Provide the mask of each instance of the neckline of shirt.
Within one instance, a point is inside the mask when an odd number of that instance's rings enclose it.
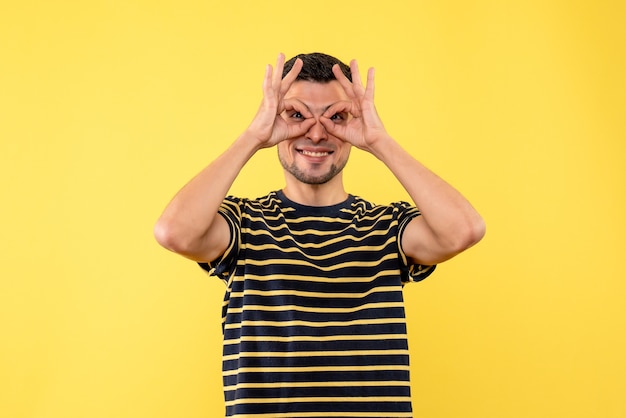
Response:
[[[281,203],[281,206],[285,207],[292,208],[300,214],[323,215],[325,214],[336,213],[344,209],[350,208],[355,198],[353,195],[349,194],[345,200],[337,204],[326,206],[311,206],[298,203],[287,198],[282,190],[278,190],[274,192]]]

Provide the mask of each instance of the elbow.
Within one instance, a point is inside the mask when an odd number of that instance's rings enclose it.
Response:
[[[440,235],[438,241],[442,256],[437,262],[444,261],[461,253],[478,243],[484,236],[486,231],[485,224],[481,217],[477,219],[454,225],[445,235]]]
[[[154,237],[159,244],[160,245],[165,248],[171,250],[172,245],[174,241],[169,225],[160,218],[155,225],[153,231]]]
[[[483,218],[477,215],[476,219],[466,222],[463,226],[459,228],[457,239],[454,244],[454,252],[459,253],[477,244],[484,236],[486,232],[486,225]]]
[[[172,223],[162,218],[157,221],[154,227],[153,232],[156,241],[163,247],[170,251],[181,254],[185,253],[187,245],[184,239],[184,235],[178,232],[176,226]]]

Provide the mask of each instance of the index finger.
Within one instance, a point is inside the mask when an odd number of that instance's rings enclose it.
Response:
[[[355,97],[352,84],[342,71],[339,64],[333,64],[332,71],[335,77],[351,100]]]
[[[293,110],[301,114],[305,118],[312,118],[313,115],[305,104],[298,100],[288,99],[283,101],[283,110],[288,112]]]
[[[325,110],[322,116],[326,118],[329,118],[334,115],[340,115],[344,121],[347,117],[347,114],[351,114],[351,115],[356,117],[360,116],[358,109],[356,109],[352,102],[348,100],[342,100],[333,104]]]
[[[297,58],[294,63],[290,70],[280,82],[280,92],[281,96],[284,96],[299,74],[303,66],[303,61],[299,58]],[[279,73],[281,78],[282,76],[283,68],[282,65]]]

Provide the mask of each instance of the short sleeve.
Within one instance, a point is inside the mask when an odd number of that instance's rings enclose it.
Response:
[[[226,283],[228,283],[230,277],[234,271],[237,263],[237,256],[239,251],[241,224],[241,208],[243,204],[243,200],[228,195],[224,200],[218,210],[218,214],[222,216],[227,221],[230,231],[230,241],[228,246],[223,255],[214,261],[208,262],[198,262],[199,266],[211,275],[217,277]]]
[[[398,211],[398,224],[397,243],[402,263],[401,268],[401,278],[403,284],[414,282],[418,282],[428,277],[435,269],[437,265],[410,264],[408,258],[402,248],[402,237],[405,230],[410,221],[422,214],[420,212],[416,207],[412,206],[407,202],[398,202],[393,204],[394,208]]]

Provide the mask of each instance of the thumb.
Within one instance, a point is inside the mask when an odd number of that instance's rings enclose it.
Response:
[[[327,117],[321,116],[319,120],[322,125],[328,133],[343,140],[345,130],[345,126],[343,126],[334,122]]]
[[[315,118],[307,118],[300,123],[296,124],[289,125],[289,133],[288,131],[289,138],[292,138],[304,135],[315,123]]]

